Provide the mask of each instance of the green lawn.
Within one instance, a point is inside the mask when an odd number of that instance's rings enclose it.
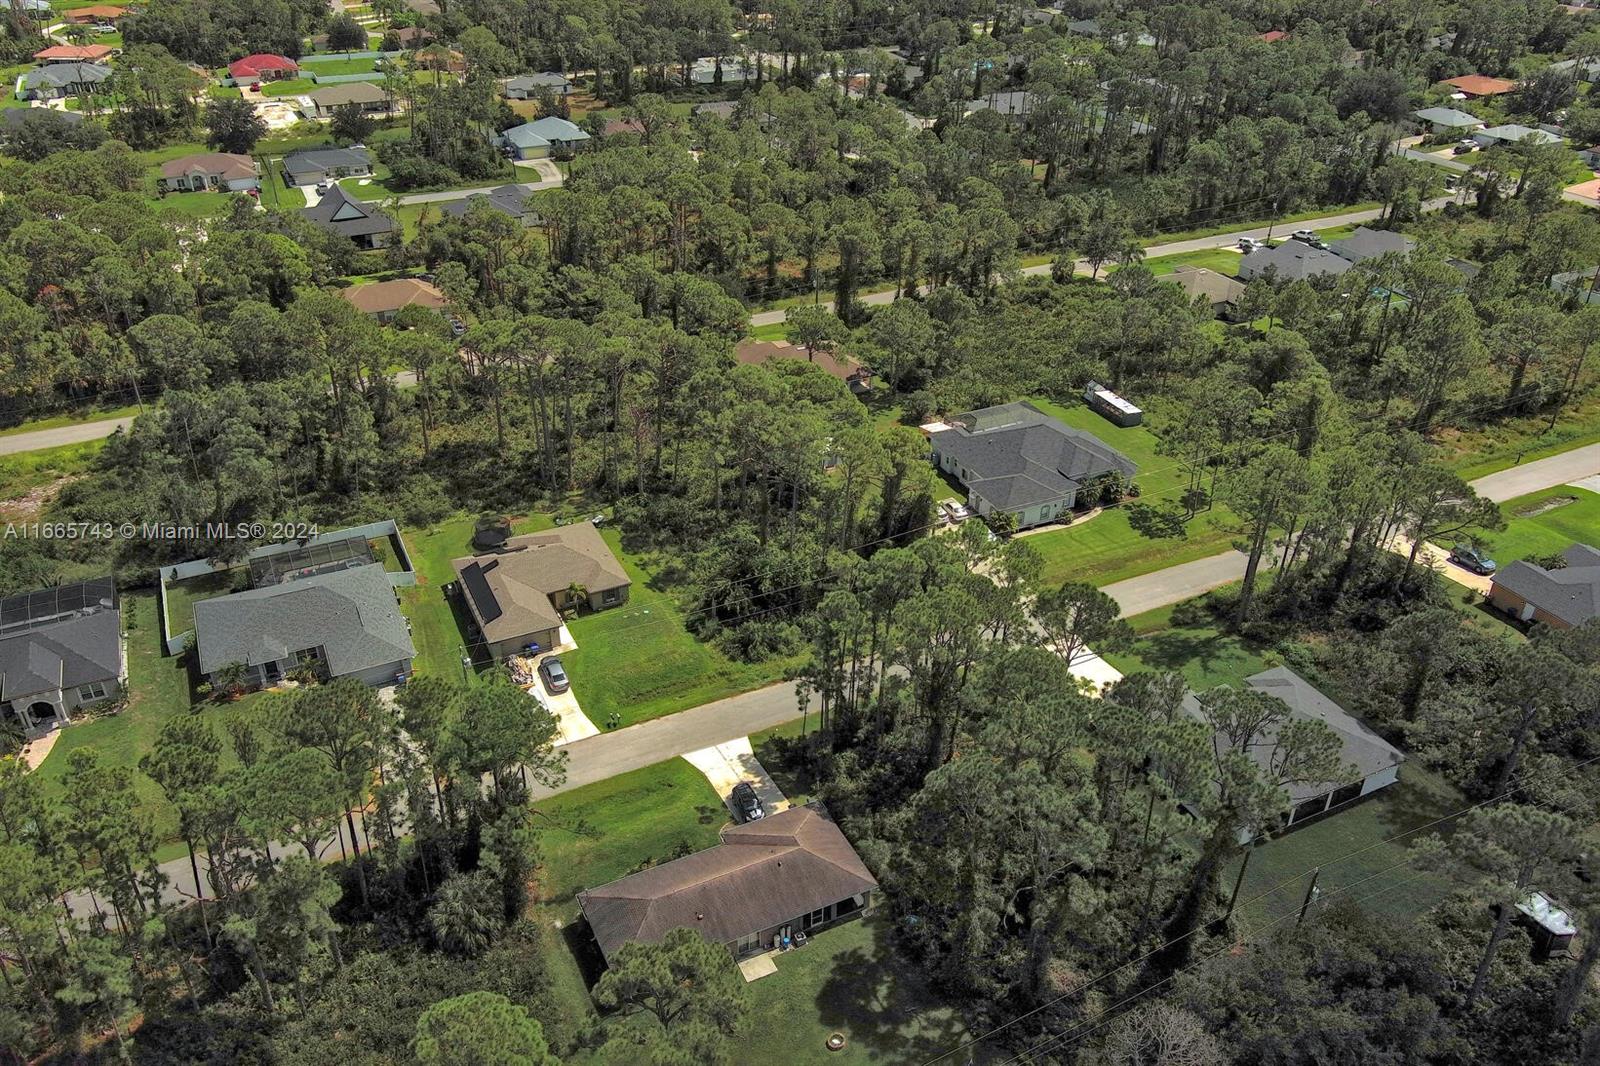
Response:
[[[345,58],[343,53],[326,54],[322,53],[302,57],[299,61],[303,72],[315,74],[319,77],[325,77],[372,73],[376,71],[375,60],[370,58]]]
[[[1128,619],[1138,636],[1133,646],[1124,652],[1104,654],[1106,661],[1125,674],[1143,671],[1175,671],[1181,673],[1192,688],[1198,691],[1224,684],[1240,685],[1245,678],[1269,667],[1266,649],[1211,626],[1173,627],[1170,620],[1174,607],[1165,607]]]
[[[800,1064],[923,1062],[950,1050],[969,1038],[970,1032],[954,1010],[938,1002],[914,964],[896,954],[889,941],[891,924],[885,916],[873,915],[816,934],[805,947],[777,956],[777,973],[748,985],[753,1026],[740,1040],[742,1062]],[[848,1040],[843,1050],[831,1053],[824,1043],[836,1031]],[[980,1045],[972,1051],[980,1062],[995,1061],[1003,1056]],[[972,1061],[965,1052],[949,1061],[964,1063]]]
[[[1576,541],[1594,544],[1600,540],[1600,494],[1571,486],[1563,486],[1520,497],[1502,504],[1500,509],[1507,521],[1507,530],[1483,534],[1478,538],[1502,567],[1514,560],[1560,552]]]
[[[261,84],[261,95],[272,97],[290,95],[305,95],[319,86],[311,78],[301,78],[288,78],[265,82]]]
[[[190,709],[192,694],[187,657],[163,656],[154,590],[123,592],[121,603],[127,631],[128,691],[126,706],[119,714],[80,721],[63,730],[48,757],[36,773],[50,796],[60,795],[70,753],[81,748],[96,748],[106,764],[135,768],[134,785],[142,807],[153,817],[158,840],[173,841],[177,833],[176,813],[154,782],[136,770],[139,759],[150,748],[165,721]],[[247,713],[259,695],[253,694],[231,704],[203,704],[201,711],[222,734],[227,719]],[[222,761],[225,767],[235,763],[231,750],[226,745]],[[181,853],[181,848],[164,848],[159,854],[164,858]]]
[[[626,726],[750,690],[778,680],[793,663],[786,661],[752,664],[735,662],[688,632],[682,614],[669,593],[652,587],[653,573],[647,564],[622,550],[618,531],[608,530],[603,534],[632,579],[628,604],[611,610],[585,614],[568,624],[577,649],[562,656],[586,715],[598,723],[615,711]]]
[[[1230,546],[1232,514],[1220,505],[1191,519],[1184,538],[1149,538],[1134,529],[1129,517],[1136,512],[1126,506],[1110,509],[1088,521],[1024,538],[1045,560],[1043,578],[1050,583],[1081,579],[1102,585],[1216,554]],[[1073,427],[1091,432],[1135,462],[1140,470],[1134,480],[1142,490],[1140,502],[1169,510],[1187,484],[1187,476],[1172,457],[1157,454],[1157,437],[1145,426],[1118,427],[1079,402],[1064,406],[1036,398],[1031,402]]]
[[[1309,870],[1321,866],[1317,884],[1324,901],[1355,900],[1371,914],[1406,920],[1439,902],[1453,886],[1445,876],[1421,872],[1415,865],[1403,865],[1413,844],[1435,830],[1416,830],[1464,804],[1462,794],[1441,777],[1414,760],[1402,766],[1400,782],[1364,801],[1256,847],[1251,857],[1239,898],[1241,924],[1246,931],[1259,930],[1279,918],[1291,923],[1309,888]],[[1223,880],[1230,889],[1238,868],[1236,863]],[[1409,832],[1405,839],[1379,843]]]
[[[52,448],[0,456],[0,510],[10,512],[13,508],[4,506],[6,501],[15,501],[40,488],[63,478],[86,473],[94,456],[105,446],[102,439]],[[19,517],[38,517],[34,514]]]
[[[750,328],[749,335],[753,339],[762,341],[777,340],[787,340],[788,323],[787,321]]]
[[[167,611],[169,632],[175,635],[191,630],[194,625],[193,609],[196,602],[248,588],[248,571],[242,567],[204,575],[168,585],[167,592]]]
[[[606,883],[633,871],[714,845],[727,818],[725,806],[703,775],[679,757],[537,802],[543,825],[540,842],[543,859],[539,899],[530,913],[545,931],[542,947],[551,981],[551,994],[563,1017],[573,1029],[596,1014],[588,990],[604,968],[596,945],[581,919],[575,897],[578,890]]]
[[[1470,480],[1529,461],[1600,441],[1600,388],[1591,388],[1587,395],[1568,405],[1552,426],[1548,415],[1505,420],[1493,425],[1466,431],[1445,431],[1437,436],[1447,458],[1462,476]]]
[[[1159,276],[1170,274],[1179,266],[1192,266],[1206,268],[1229,277],[1236,275],[1241,256],[1237,251],[1225,248],[1216,248],[1143,259],[1143,264]]]

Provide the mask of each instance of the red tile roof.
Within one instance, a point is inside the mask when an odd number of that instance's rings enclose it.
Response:
[[[1287,31],[1275,29],[1258,35],[1260,40],[1271,43],[1287,38],[1289,35]]]
[[[247,79],[278,71],[299,71],[298,64],[293,60],[280,55],[270,54],[254,54],[230,63],[228,67],[229,73],[236,79]]]
[[[1450,85],[1471,96],[1487,96],[1508,93],[1516,89],[1516,81],[1490,77],[1477,74],[1472,74],[1445,80],[1443,84]]]
[[[83,46],[67,45],[53,45],[33,54],[33,58],[40,61],[89,62],[96,62],[112,55],[115,49],[105,45],[96,44]]]

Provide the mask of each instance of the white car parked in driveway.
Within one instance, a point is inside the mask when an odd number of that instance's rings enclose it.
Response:
[[[947,499],[940,504],[940,508],[945,520],[952,524],[960,522],[972,516],[973,511],[965,505],[954,499]]]

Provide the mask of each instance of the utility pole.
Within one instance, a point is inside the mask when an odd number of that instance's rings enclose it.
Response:
[[[1313,868],[1311,880],[1301,906],[1296,922],[1296,928],[1300,927],[1312,903],[1318,894],[1317,883],[1320,873],[1320,867]]]
[[[1229,899],[1225,920],[1231,919],[1234,913],[1236,901],[1253,853],[1253,848],[1247,846],[1244,850],[1243,860]]]

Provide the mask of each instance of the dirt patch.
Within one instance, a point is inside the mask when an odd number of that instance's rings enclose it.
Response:
[[[1563,495],[1548,498],[1518,509],[1514,513],[1517,517],[1526,518],[1535,517],[1554,510],[1577,502],[1577,497]]]
[[[60,491],[73,482],[81,479],[81,475],[61,477],[36,487],[19,496],[0,501],[0,521],[11,522],[30,522],[38,519],[46,506]]]

